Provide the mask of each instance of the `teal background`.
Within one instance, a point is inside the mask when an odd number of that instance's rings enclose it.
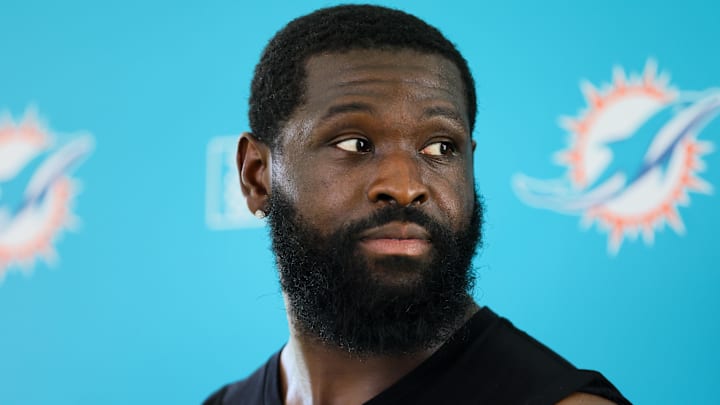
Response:
[[[52,130],[62,133],[86,130],[95,135],[96,151],[75,173],[84,186],[74,205],[83,225],[78,232],[67,232],[56,245],[61,260],[55,268],[39,263],[31,276],[12,271],[0,286],[0,404],[197,404],[221,384],[244,377],[282,345],[288,332],[266,232],[263,228],[212,232],[204,224],[206,146],[211,137],[247,130],[246,106],[252,70],[266,41],[290,19],[334,2],[314,1],[123,2],[0,0],[0,108],[19,118],[29,105],[35,105]],[[672,84],[685,91],[720,87],[720,4],[710,1],[488,1],[381,2],[411,12],[439,27],[463,52],[476,76],[480,107],[477,126],[476,177],[487,204],[485,247],[475,262],[479,276],[475,297],[582,368],[599,369],[634,402],[641,404],[717,404],[716,383],[720,375],[719,323],[720,250],[714,233],[720,226],[717,195],[691,194],[691,206],[679,208],[688,233],[681,237],[668,228],[657,233],[653,247],[627,240],[616,257],[606,254],[606,233],[580,230],[578,218],[527,207],[514,195],[509,180],[518,171],[542,178],[561,177],[563,169],[551,163],[552,154],[566,145],[565,133],[557,124],[558,116],[575,114],[586,105],[577,85],[582,78],[597,84],[609,82],[614,64],[639,73],[650,56],[672,75]],[[706,155],[707,170],[701,176],[716,188],[720,186],[720,152]],[[720,126],[715,121],[698,138],[718,143]]]

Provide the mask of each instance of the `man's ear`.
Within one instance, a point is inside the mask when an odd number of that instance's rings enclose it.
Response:
[[[250,133],[245,132],[241,135],[238,142],[237,161],[241,190],[247,201],[248,208],[252,214],[259,210],[267,211],[266,205],[270,187],[271,175],[270,171],[271,163],[271,159],[270,148],[265,144],[257,139]]]

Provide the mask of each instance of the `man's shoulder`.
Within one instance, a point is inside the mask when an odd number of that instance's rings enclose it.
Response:
[[[580,403],[595,404],[615,403],[624,404],[629,403],[606,378],[598,372],[578,369],[561,356],[523,331],[517,328],[509,321],[485,307],[478,312],[470,324],[461,351],[457,352],[457,359],[449,367],[454,375],[453,382],[453,390],[461,395],[476,395],[491,403],[525,403],[529,397],[533,399],[529,403],[556,403],[568,397],[568,404]],[[614,402],[593,402],[589,399],[602,401],[602,397]]]
[[[239,381],[228,384],[222,387],[209,396],[203,403],[203,405],[227,405],[236,404],[242,398],[244,404],[260,404],[264,403],[263,398],[263,389],[264,383],[261,372],[264,367],[260,367],[257,371],[247,378]]]
[[[241,404],[245,405],[264,404],[277,395],[274,391],[277,386],[277,364],[279,357],[279,352],[277,352],[264,364],[246,378],[226,385],[222,387],[209,396],[203,403],[203,405],[232,405]]]
[[[523,331],[517,328],[505,318],[497,317],[496,330],[487,337],[487,345],[483,348],[492,352],[504,373],[512,376],[513,386],[517,383],[518,379],[526,381],[529,392],[535,392],[536,403],[585,404],[629,404],[615,386],[600,373],[596,371],[578,369],[560,355]]]
[[[515,327],[508,319],[499,316],[485,306],[476,315],[471,321],[469,336],[466,337],[462,355],[475,361],[464,363],[475,372],[496,374],[519,377],[518,373],[522,375],[524,380],[545,379],[564,374],[568,372],[577,370],[570,362],[525,332]]]

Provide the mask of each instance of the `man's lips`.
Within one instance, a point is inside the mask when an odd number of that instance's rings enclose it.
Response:
[[[392,222],[385,225],[369,229],[360,235],[360,246],[370,253],[378,255],[389,255],[420,256],[428,253],[431,247],[431,242],[429,233],[422,227],[414,223],[402,222]]]

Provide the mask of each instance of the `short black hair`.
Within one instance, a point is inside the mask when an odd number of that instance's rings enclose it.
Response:
[[[333,52],[342,52],[359,49],[409,49],[424,53],[441,55],[455,64],[459,70],[464,86],[470,132],[473,132],[477,107],[474,81],[466,61],[457,49],[439,30],[414,16],[395,9],[371,5],[342,5],[321,9],[291,21],[273,37],[265,48],[255,69],[249,102],[249,119],[251,129],[257,139],[273,147],[278,145],[278,134],[297,107],[304,102],[306,72],[305,65],[309,58],[320,53]]]

